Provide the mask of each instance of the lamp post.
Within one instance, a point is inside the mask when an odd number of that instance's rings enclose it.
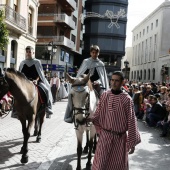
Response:
[[[50,75],[52,78],[52,65],[53,55],[55,54],[57,50],[57,46],[55,45],[54,45],[53,41],[51,42],[49,42],[49,45],[48,43],[47,48],[50,54],[51,58],[50,57],[51,61],[51,67],[50,71],[51,71]]]
[[[127,68],[129,67],[129,63],[126,59],[126,61],[124,61],[125,71],[125,77],[127,80]]]

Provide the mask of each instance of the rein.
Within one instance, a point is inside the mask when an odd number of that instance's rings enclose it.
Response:
[[[90,114],[89,111],[89,103],[90,103],[89,101],[90,97],[89,99],[90,95],[88,93],[87,97],[87,101],[89,102],[85,103],[85,108],[80,108],[74,107],[73,100],[73,95],[71,94],[72,105],[73,111],[73,118],[75,129],[78,130],[78,126],[81,125],[87,124],[86,125],[88,128],[88,123],[86,121],[82,122],[77,122],[75,118],[75,116],[80,114],[84,114],[86,119],[88,118]],[[86,84],[80,85],[77,84],[76,86],[76,84],[71,87],[78,87],[77,90],[73,88],[73,90],[80,93],[81,92],[85,91],[85,88]],[[85,86],[82,88],[80,88],[80,86]],[[76,110],[78,111],[76,114]]]

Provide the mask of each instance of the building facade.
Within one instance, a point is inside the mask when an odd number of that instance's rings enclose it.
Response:
[[[3,10],[5,15],[5,22],[7,26],[7,28],[9,32],[9,42],[4,51],[0,50],[0,66],[1,68],[12,67],[18,69],[20,63],[24,58],[25,60],[25,47],[29,45],[35,48],[36,40],[37,36],[37,18],[38,12],[39,0],[0,0],[0,10]]]
[[[83,58],[88,58],[90,53],[90,46],[96,44],[100,47],[101,50],[99,58],[105,63],[105,66],[108,74],[116,70],[120,70],[121,68],[121,60],[122,58],[125,54],[125,46],[126,32],[126,28],[127,18],[125,17],[120,17],[117,22],[120,27],[121,28],[116,28],[116,27],[112,22],[110,18],[111,17],[115,14],[116,15],[122,8],[127,14],[128,0],[111,0],[113,1],[107,0],[86,0],[85,5],[85,14],[91,12],[99,14],[99,16],[108,16],[106,17],[90,17],[85,19],[84,22],[85,28],[85,32],[83,36],[84,44],[83,54]]]
[[[170,47],[169,42],[170,44],[170,33],[169,35],[170,25],[169,19],[170,13],[170,3],[169,1],[165,1],[139,24],[133,29],[133,40],[132,44],[133,50],[133,56],[131,61],[132,65],[130,73],[130,79],[138,81],[139,80],[143,82],[150,82],[169,81],[168,73],[169,71],[168,67],[170,67],[170,55],[169,57],[170,50],[169,52]]]
[[[36,58],[41,59],[44,69],[44,70],[48,76],[52,73],[57,72],[60,77],[64,77],[65,70],[66,71],[73,75],[74,71],[73,65],[75,57],[80,56],[82,52],[81,44],[82,38],[82,24],[78,17],[82,11],[83,1],[69,0],[39,0],[40,3],[38,17],[38,25],[37,34],[38,40],[36,46]],[[47,48],[49,43],[53,43],[53,46],[57,47],[57,53],[50,53]]]

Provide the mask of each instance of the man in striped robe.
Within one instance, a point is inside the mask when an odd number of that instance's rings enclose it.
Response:
[[[92,170],[128,170],[128,153],[131,154],[133,153],[137,144],[141,142],[134,111],[133,101],[132,100],[128,93],[122,91],[121,88],[124,78],[122,72],[117,71],[113,73],[111,81],[111,88],[113,89],[107,91],[103,93],[101,97],[97,108],[94,115],[91,119],[95,126],[99,127],[100,131],[99,134],[99,138],[95,154],[93,163]]]

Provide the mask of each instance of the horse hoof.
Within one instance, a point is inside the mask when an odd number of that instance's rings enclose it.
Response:
[[[86,166],[86,170],[91,170],[92,163],[87,163]]]
[[[28,162],[28,156],[24,156],[24,158],[22,155],[21,163],[23,163],[24,164]]]
[[[88,147],[84,147],[83,153],[87,154],[88,152]]]
[[[38,143],[40,143],[41,142],[41,138],[37,138],[36,141]]]

